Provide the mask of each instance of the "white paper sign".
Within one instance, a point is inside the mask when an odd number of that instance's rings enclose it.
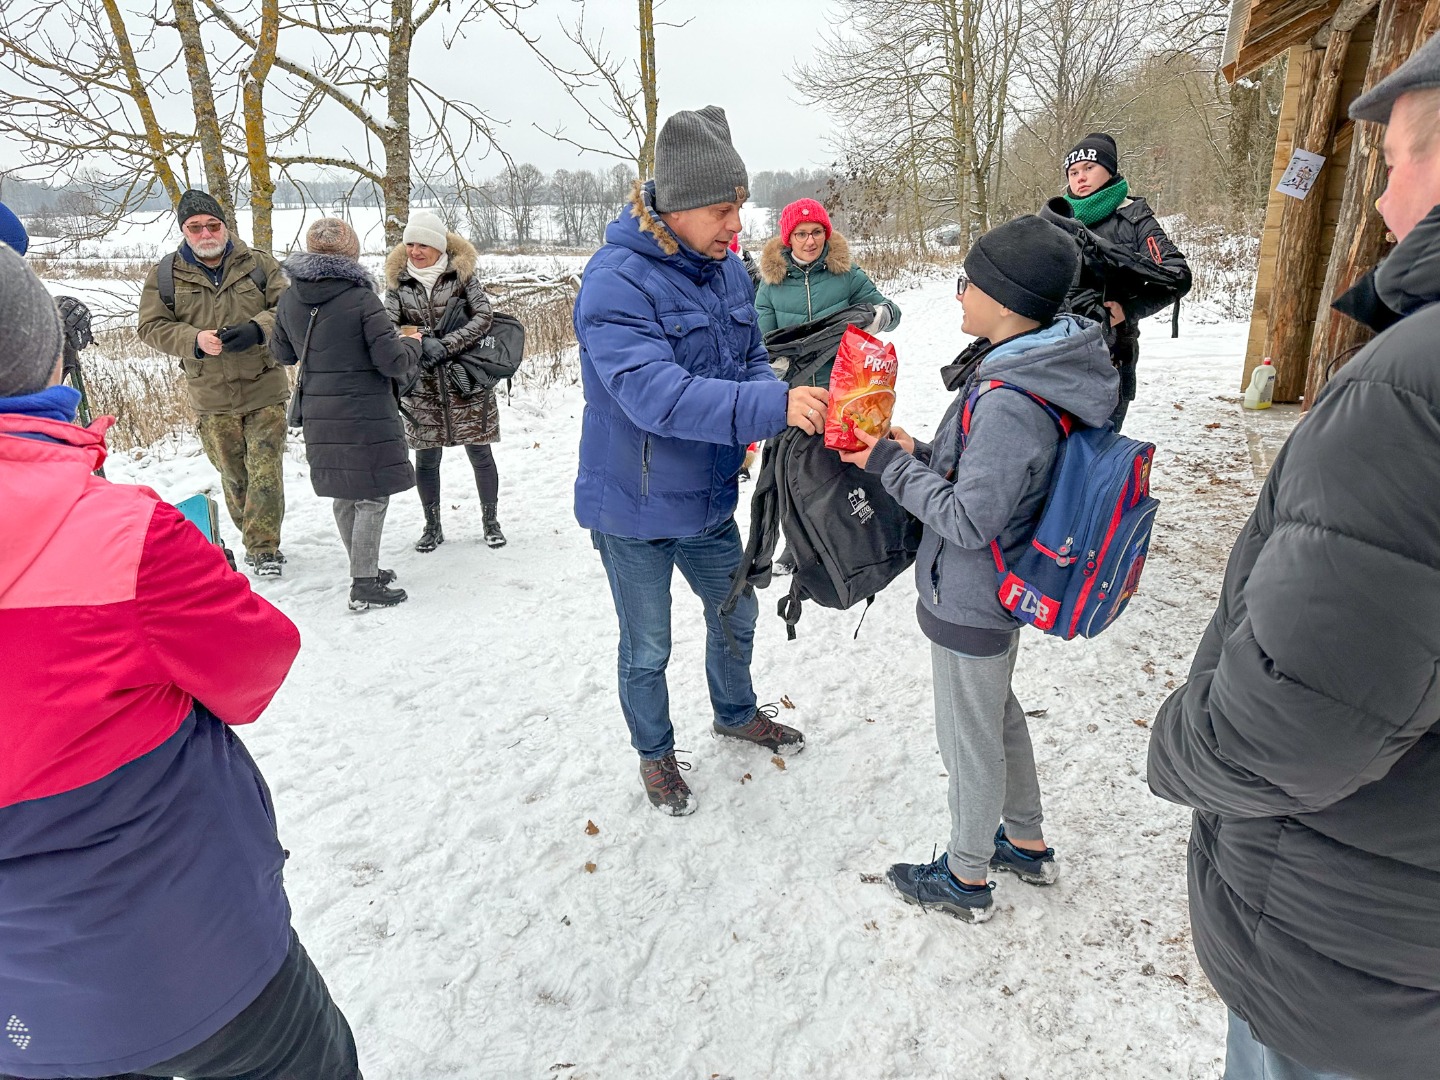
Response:
[[[1304,200],[1312,188],[1326,159],[1322,156],[1302,149],[1295,149],[1276,191],[1298,199]]]

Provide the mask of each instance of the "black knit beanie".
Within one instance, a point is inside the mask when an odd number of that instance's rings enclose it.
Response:
[[[177,207],[177,216],[181,228],[192,217],[199,215],[210,215],[222,221],[226,221],[224,212],[219,202],[206,192],[196,189],[189,189],[182,194]]]
[[[1104,168],[1113,176],[1119,174],[1117,145],[1112,136],[1104,133],[1091,133],[1073,147],[1063,160],[1062,175],[1067,175],[1070,168],[1077,163],[1086,161],[1093,162]]]
[[[1045,325],[1054,319],[1076,279],[1080,263],[1079,247],[1075,240],[1059,227],[1034,215],[1025,215],[992,229],[977,240],[965,257],[964,266],[968,279],[987,295],[1017,314]]]

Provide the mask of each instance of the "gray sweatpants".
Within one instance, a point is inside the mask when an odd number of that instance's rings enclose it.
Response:
[[[333,500],[333,511],[340,534],[350,559],[350,573],[352,578],[373,578],[378,576],[380,544],[389,498],[385,496],[377,499],[350,500],[337,498]]]
[[[986,879],[997,826],[1003,818],[1008,837],[1023,840],[1042,840],[1042,807],[1031,742],[1023,710],[1010,687],[1019,645],[1018,632],[1006,653],[986,658],[969,657],[931,642],[937,735],[942,761],[948,773],[948,797],[952,827],[948,849],[950,870],[959,877],[976,881]]]

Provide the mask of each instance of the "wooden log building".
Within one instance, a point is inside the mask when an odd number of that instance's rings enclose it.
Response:
[[[1440,28],[1440,0],[1233,0],[1222,60],[1222,73],[1233,83],[1288,50],[1287,75],[1272,169],[1242,386],[1265,355],[1277,368],[1276,402],[1312,401],[1325,382],[1371,334],[1353,321],[1330,310],[1330,303],[1384,256],[1391,243],[1375,204],[1385,186],[1381,125],[1351,122],[1347,114],[1349,103],[1387,75]],[[1297,147],[1326,158],[1307,197],[1302,200],[1275,191]]]

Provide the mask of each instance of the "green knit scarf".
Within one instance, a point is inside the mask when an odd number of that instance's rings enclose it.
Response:
[[[1077,219],[1087,226],[1093,226],[1111,215],[1128,196],[1128,183],[1123,176],[1117,176],[1107,185],[1087,196],[1077,197],[1071,194],[1067,188],[1064,196],[1071,206]]]

